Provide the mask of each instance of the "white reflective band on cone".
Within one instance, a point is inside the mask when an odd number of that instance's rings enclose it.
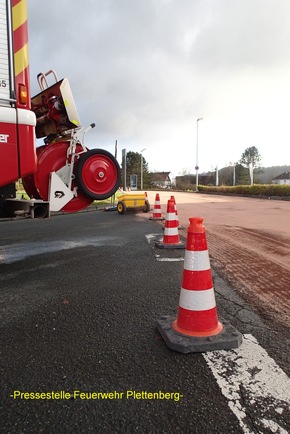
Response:
[[[164,235],[170,236],[171,235],[177,235],[178,233],[178,229],[177,227],[173,228],[167,228],[165,227],[164,231]]]
[[[174,213],[167,213],[166,216],[166,220],[171,221],[175,221],[176,219],[176,214]]]
[[[188,310],[195,311],[200,311],[213,309],[216,305],[214,292],[213,288],[206,290],[189,290],[181,288],[179,304],[180,307]]]
[[[202,251],[191,251],[187,250],[185,251],[184,264],[184,269],[190,271],[202,271],[209,270],[210,268],[210,263],[209,259],[208,250]]]

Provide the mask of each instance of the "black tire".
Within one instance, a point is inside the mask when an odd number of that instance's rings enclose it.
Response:
[[[120,184],[121,174],[120,166],[115,158],[110,153],[105,150],[99,149],[93,149],[81,154],[76,166],[75,175],[76,183],[83,193],[90,198],[94,200],[102,200],[111,197],[117,190]]]
[[[119,214],[125,214],[126,212],[126,205],[123,201],[119,201],[117,205],[117,210]]]
[[[143,211],[144,213],[148,213],[150,210],[150,204],[148,200],[145,201],[145,206]]]

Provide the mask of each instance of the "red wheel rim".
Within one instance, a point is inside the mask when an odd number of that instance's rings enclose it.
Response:
[[[116,184],[118,177],[118,172],[113,160],[109,156],[101,154],[95,154],[90,157],[84,162],[82,170],[82,179],[85,187],[91,192],[95,194],[101,195],[105,195],[113,189]]]
[[[49,180],[50,173],[58,170],[65,165],[67,157],[68,142],[60,142],[56,143],[53,143],[45,147],[45,148],[38,157],[37,171],[35,175],[35,185],[43,200],[48,200]],[[73,198],[70,202],[63,207],[61,211],[70,212],[74,212],[88,207],[93,201],[92,199],[84,195],[78,187],[77,192],[78,196]],[[82,146],[77,146],[76,152],[82,152]],[[72,182],[72,188],[76,187],[75,181]],[[74,173],[75,167],[73,171]]]

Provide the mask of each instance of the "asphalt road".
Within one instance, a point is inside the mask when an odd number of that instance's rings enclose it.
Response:
[[[1,289],[0,294],[0,374],[0,406],[1,432],[6,433],[206,433],[287,432],[289,425],[289,409],[280,407],[271,417],[272,424],[269,429],[256,411],[265,404],[259,401],[253,409],[253,396],[248,400],[243,395],[243,424],[232,410],[229,401],[210,366],[210,360],[201,353],[181,354],[169,349],[156,329],[156,320],[163,315],[176,315],[180,290],[183,262],[178,260],[181,253],[157,252],[146,236],[163,233],[160,224],[133,214],[121,216],[114,212],[90,212],[53,217],[41,220],[23,220],[0,222],[1,243],[0,248]],[[282,370],[289,375],[288,331],[260,316],[213,271],[217,304],[220,318],[228,320],[245,336],[253,335]],[[272,426],[279,426],[281,431],[271,431]],[[169,255],[172,261],[164,260]],[[37,398],[36,393],[45,393]]]

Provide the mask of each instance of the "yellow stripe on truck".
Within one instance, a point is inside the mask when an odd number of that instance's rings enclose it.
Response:
[[[23,24],[27,21],[27,7],[26,0],[21,0],[17,5],[13,7],[13,31],[14,31]]]
[[[26,44],[26,45],[16,53],[15,54],[14,58],[15,62],[15,76],[16,76],[24,70],[29,65],[29,61],[28,44]]]

